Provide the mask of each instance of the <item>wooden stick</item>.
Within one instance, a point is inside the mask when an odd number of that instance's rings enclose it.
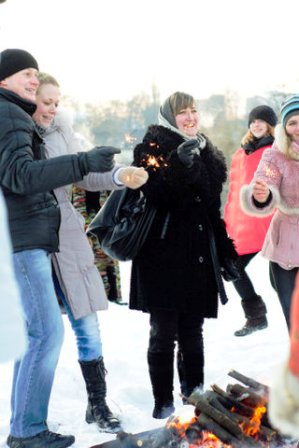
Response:
[[[226,415],[237,423],[239,424],[242,423],[248,428],[252,427],[253,429],[253,424],[249,418],[236,412],[232,412],[223,406],[216,394],[214,392],[210,392],[208,398],[210,405],[212,406],[222,413]],[[269,441],[273,439],[277,435],[276,431],[270,428],[260,425],[258,432],[260,435]]]
[[[230,418],[226,415],[223,414],[216,409],[208,403],[208,401],[204,398],[204,394],[198,397],[195,405],[197,409],[198,409],[203,413],[210,417],[221,426],[226,429],[237,438],[242,438],[242,431],[240,427]]]
[[[229,371],[228,375],[237,380],[241,382],[246,385],[258,390],[261,389],[268,391],[269,387],[259,382],[236,371],[232,369],[232,370]]]
[[[234,407],[239,412],[243,415],[250,417],[252,417],[254,413],[254,411],[252,407],[247,406],[228,394],[227,392],[223,391],[220,387],[216,385],[212,385],[211,387],[215,392],[217,394],[221,397],[220,402],[225,405],[223,406],[228,406],[230,409]]]
[[[224,443],[234,446],[239,441],[233,435],[224,428],[221,426],[211,418],[204,414],[200,414],[200,416],[199,416],[196,424],[192,425],[191,429],[197,426],[201,431],[204,431],[209,432],[213,434],[217,437]],[[186,436],[188,440],[188,434],[186,431]]]
[[[265,405],[267,401],[266,397],[251,390],[247,387],[241,386],[243,385],[238,384],[230,385],[230,383],[227,387],[227,393],[232,395],[235,398],[239,400],[244,401],[246,405],[254,407],[261,406]]]

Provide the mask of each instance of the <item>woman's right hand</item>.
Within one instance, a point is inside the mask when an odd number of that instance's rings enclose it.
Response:
[[[266,182],[261,180],[256,180],[256,181],[253,187],[253,193],[252,193],[255,200],[261,203],[262,203],[266,202],[269,196],[270,192],[270,191]]]

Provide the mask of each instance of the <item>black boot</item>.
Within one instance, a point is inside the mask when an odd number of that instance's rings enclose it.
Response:
[[[120,305],[128,305],[128,303],[121,300],[119,289],[117,283],[117,277],[116,270],[114,265],[108,265],[106,268],[106,273],[109,287],[109,291],[107,297],[109,301],[116,303]]]
[[[239,330],[234,333],[235,336],[245,336],[250,334],[256,331],[264,329],[268,326],[266,315],[267,311],[266,306],[261,297],[258,295],[249,300],[242,300],[241,303],[242,307],[243,307],[246,319],[247,319],[245,325]]]
[[[102,356],[99,359],[90,361],[79,361],[83,376],[85,381],[88,398],[88,404],[86,412],[86,423],[97,423],[98,428],[103,432],[116,433],[122,430],[119,420],[113,415],[106,402],[106,386],[105,375],[106,373]]]
[[[186,352],[185,354],[180,350],[178,350],[177,357],[177,364],[178,374],[180,382],[183,404],[188,404],[187,398],[190,396],[194,389],[198,388],[203,388],[204,378],[204,359],[203,350],[201,353],[195,352]]]
[[[152,387],[155,403],[152,416],[157,419],[163,419],[168,417],[174,412],[173,397],[173,362],[174,360],[173,353],[158,353],[148,351],[148,359],[149,371]]]
[[[46,448],[44,447],[53,448],[66,448],[72,445],[75,441],[75,436],[66,436],[46,430],[36,435],[31,437],[22,438],[9,435],[7,441],[7,446],[11,448]]]

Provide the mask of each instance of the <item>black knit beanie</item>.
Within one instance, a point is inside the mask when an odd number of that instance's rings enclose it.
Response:
[[[35,59],[30,53],[24,50],[18,49],[6,49],[0,53],[0,81],[20,71],[25,69],[32,68],[39,70],[37,61]]]
[[[271,126],[275,127],[277,123],[277,118],[276,114],[272,108],[266,105],[260,105],[251,110],[251,111],[248,118],[248,128],[252,122],[257,119],[263,120]]]

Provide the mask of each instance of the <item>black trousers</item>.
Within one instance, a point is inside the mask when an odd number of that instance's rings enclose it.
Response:
[[[173,368],[174,352],[176,341],[178,342],[177,365],[178,373],[182,392],[184,396],[188,397],[195,387],[202,387],[204,383],[204,355],[203,332],[203,323],[204,319],[196,312],[182,312],[174,310],[155,310],[150,313],[150,333],[148,355],[149,368],[155,397],[159,395],[159,390],[162,386],[162,369],[167,380],[164,380],[164,389],[168,389],[172,392]]]
[[[184,312],[173,310],[158,309],[150,311],[150,327],[149,350],[151,352],[173,352],[175,347],[175,342],[177,341],[180,349],[183,352],[203,352],[203,318],[195,312]]]
[[[255,289],[252,282],[245,269],[250,262],[259,252],[254,253],[241,255],[240,255],[238,259],[238,263],[240,274],[240,278],[232,283],[242,300],[249,301],[257,296]]]
[[[292,296],[293,291],[295,287],[295,281],[298,270],[297,267],[290,270],[284,269],[276,263],[270,261],[270,277],[271,283],[273,287],[277,293],[288,328],[290,330],[290,312]]]

